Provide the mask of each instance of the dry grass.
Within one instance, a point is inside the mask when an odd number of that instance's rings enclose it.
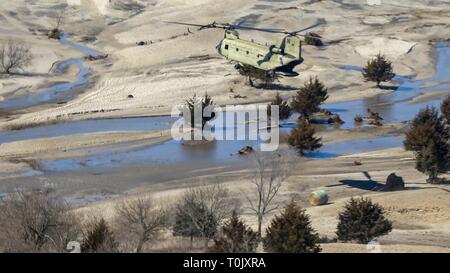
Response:
[[[17,164],[23,163],[27,165],[34,170],[42,170],[43,166],[42,165],[39,161],[35,159],[18,158],[14,158],[9,160],[8,161],[12,163]]]
[[[151,243],[146,251],[154,253],[202,253],[206,252],[204,245],[204,241],[202,239],[194,238],[191,246],[190,238],[180,237],[176,237],[172,236],[171,232],[167,232],[160,240]]]
[[[34,122],[19,124],[14,124],[8,125],[6,126],[6,130],[16,131],[30,128],[40,127],[45,126],[57,124],[64,122],[65,121],[61,120],[55,119],[56,120],[51,120],[40,122]],[[1,116],[1,112],[0,114]]]

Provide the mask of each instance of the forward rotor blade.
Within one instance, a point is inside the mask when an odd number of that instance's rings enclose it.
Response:
[[[213,22],[214,23],[204,25],[180,22],[168,21],[163,21],[166,23],[181,25],[199,27],[199,30],[210,28],[234,29],[250,30],[271,33],[278,33],[294,35],[298,35],[298,33],[315,27],[322,24],[322,22],[318,23],[313,26],[306,28],[296,32],[289,32],[285,30],[281,29],[271,28],[259,28],[248,26],[241,25],[246,21],[244,20],[242,21],[241,21],[236,24],[225,24]]]
[[[279,33],[283,30],[281,29],[274,29],[262,28],[258,28],[246,26],[234,25],[230,25],[231,28],[234,29],[252,30],[256,31],[272,33]]]

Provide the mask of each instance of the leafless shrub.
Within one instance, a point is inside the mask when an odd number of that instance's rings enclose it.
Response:
[[[338,114],[335,114],[331,116],[328,121],[329,124],[332,124],[336,126],[339,126],[345,123]]]
[[[148,198],[140,198],[120,202],[116,207],[116,217],[117,225],[120,231],[126,233],[126,240],[130,242],[133,246],[133,250],[138,253],[142,252],[144,245],[156,238],[159,234],[167,225],[167,213],[164,209],[156,207],[151,198],[147,197]]]
[[[132,0],[116,0],[111,2],[113,8],[117,10],[132,12],[137,12],[145,8],[146,7],[142,4],[136,1]]]
[[[238,72],[243,76],[248,77],[248,82],[250,86],[255,87],[262,87],[264,88],[269,86],[278,79],[279,76],[273,71],[267,71],[263,70],[247,65],[238,65],[237,68],[238,68]],[[262,82],[262,86],[255,86],[254,81],[254,80],[258,80]]]
[[[48,33],[47,35],[49,39],[55,39],[59,40],[63,34],[61,29],[64,22],[66,10],[66,6],[62,7],[61,7],[56,10],[56,15],[54,18],[54,22],[52,28]]]
[[[76,240],[80,232],[79,224],[77,217],[69,211],[69,206],[60,199],[47,192],[35,192],[29,193],[21,192],[17,192],[2,199],[0,205],[0,247],[3,251],[18,252],[65,252],[68,242]]]
[[[9,159],[8,161],[15,164],[20,164],[22,163],[28,165],[31,169],[36,170],[42,170],[42,166],[41,162],[35,159],[29,158],[31,159],[23,158],[11,158],[13,159]]]
[[[64,7],[65,8],[61,8],[58,10],[55,18],[54,29],[61,29],[61,28],[64,23],[65,18],[66,8]]]
[[[3,43],[0,47],[0,73],[7,74],[11,74],[18,71],[22,70],[31,64],[32,54],[29,47],[21,42],[14,41],[10,39],[7,43]]]
[[[364,120],[362,116],[360,115],[356,115],[354,118],[354,122],[358,124],[362,123]]]
[[[273,202],[279,191],[283,183],[286,179],[288,175],[288,169],[286,164],[280,155],[275,153],[268,156],[265,155],[261,152],[254,152],[254,160],[255,166],[251,181],[254,187],[252,196],[247,196],[250,210],[256,215],[258,224],[258,232],[261,237],[262,224],[265,216],[274,210],[278,209],[279,205]]]
[[[213,184],[215,185],[198,188],[189,189],[184,195],[181,201],[175,206],[175,222],[173,228],[173,232],[175,236],[181,236],[190,237],[192,243],[193,237],[205,238],[205,247],[207,247],[209,240],[215,236],[218,228],[222,221],[228,217],[234,208],[233,204],[229,200],[229,195],[227,190],[218,184]]]

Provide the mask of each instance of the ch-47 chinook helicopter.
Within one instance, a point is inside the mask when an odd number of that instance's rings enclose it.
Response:
[[[301,52],[302,48],[302,42],[299,36],[306,36],[300,33],[316,27],[324,23],[320,21],[313,25],[294,32],[290,32],[280,29],[260,28],[256,28],[242,25],[243,21],[237,24],[223,24],[214,22],[206,25],[177,22],[165,22],[167,23],[198,27],[198,30],[216,28],[225,29],[224,39],[217,45],[217,49],[220,54],[230,60],[236,62],[235,68],[239,69],[246,66],[249,66],[272,74],[279,73],[285,76],[298,76],[298,74],[292,70],[303,61]],[[238,29],[284,34],[285,36],[282,40],[275,44],[269,46],[256,43],[251,41],[240,39]]]

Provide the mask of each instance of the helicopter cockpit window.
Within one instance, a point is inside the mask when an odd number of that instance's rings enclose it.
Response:
[[[240,51],[239,50],[239,48],[236,48],[236,52]]]
[[[249,55],[251,53],[248,51],[246,51],[246,54]]]
[[[224,49],[227,50],[229,49],[229,45],[227,44],[226,43]]]

